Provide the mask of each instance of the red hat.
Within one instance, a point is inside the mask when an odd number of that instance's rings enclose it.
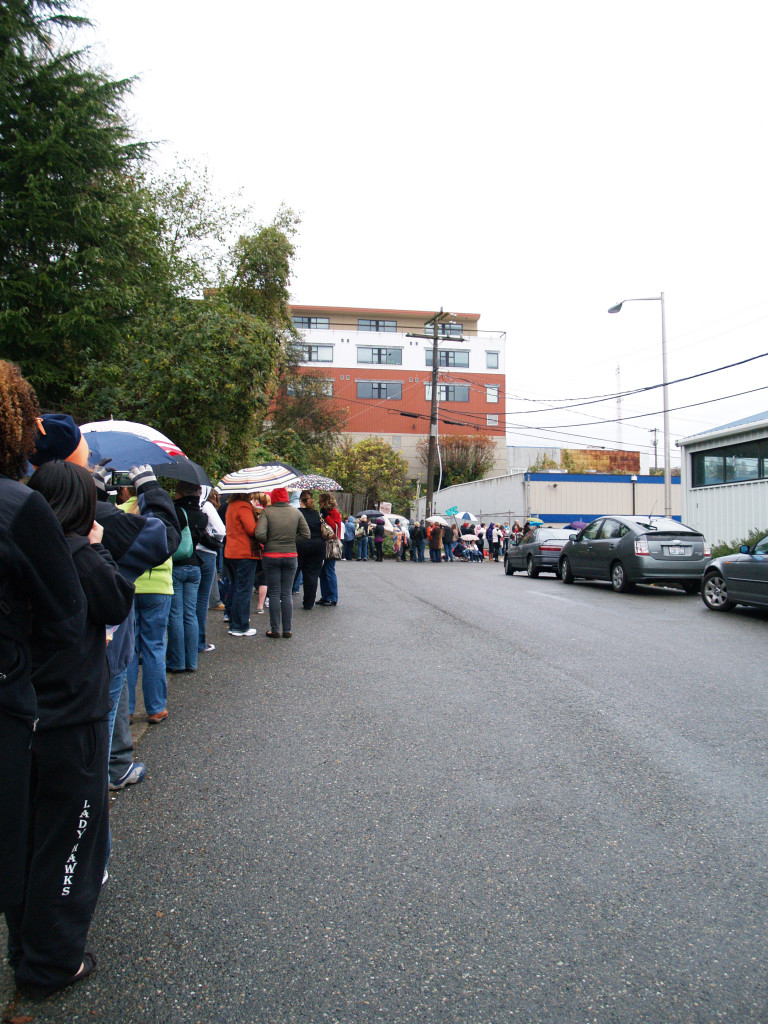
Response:
[[[287,503],[289,500],[289,495],[287,489],[283,487],[279,487],[271,490],[271,497],[272,503]]]

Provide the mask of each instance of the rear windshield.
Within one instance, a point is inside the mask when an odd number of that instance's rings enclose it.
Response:
[[[699,532],[674,520],[662,517],[645,520],[637,520],[636,525],[640,530],[651,532],[661,532],[667,534],[671,533],[676,534],[689,534],[697,536],[701,536]]]
[[[559,530],[555,529],[539,530],[535,538],[540,541],[554,539],[562,539],[566,540],[570,538],[572,531]]]

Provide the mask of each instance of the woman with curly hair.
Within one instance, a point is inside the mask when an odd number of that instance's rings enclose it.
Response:
[[[4,796],[0,808],[0,909],[10,917],[23,904],[27,849],[32,737],[38,716],[37,703],[31,676],[31,642],[53,654],[76,642],[84,631],[88,607],[62,528],[44,497],[18,482],[27,472],[28,459],[36,447],[38,406],[34,391],[15,364],[0,360],[0,538],[0,595],[1,599],[0,628],[0,790]],[[41,981],[59,988],[84,976],[86,964],[45,964]],[[20,965],[21,949],[10,949],[9,961],[14,969]]]

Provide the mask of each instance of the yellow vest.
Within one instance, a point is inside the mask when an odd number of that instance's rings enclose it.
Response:
[[[172,560],[170,556],[165,562],[147,571],[137,578],[135,582],[135,590],[137,594],[167,594],[172,595],[174,591],[172,577]],[[116,506],[128,514],[139,514],[137,497],[133,496],[126,503]]]

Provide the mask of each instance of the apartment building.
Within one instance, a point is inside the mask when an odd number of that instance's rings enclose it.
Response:
[[[348,410],[346,433],[355,441],[372,436],[384,439],[408,460],[410,475],[425,479],[426,471],[417,450],[418,443],[429,436],[432,389],[434,330],[432,323],[425,326],[436,311],[298,305],[291,304],[291,314],[305,346],[302,368],[324,378],[329,394]],[[496,441],[496,459],[493,472],[506,473],[505,416],[505,332],[479,329],[480,314],[445,314],[438,324],[438,435],[483,433]]]

